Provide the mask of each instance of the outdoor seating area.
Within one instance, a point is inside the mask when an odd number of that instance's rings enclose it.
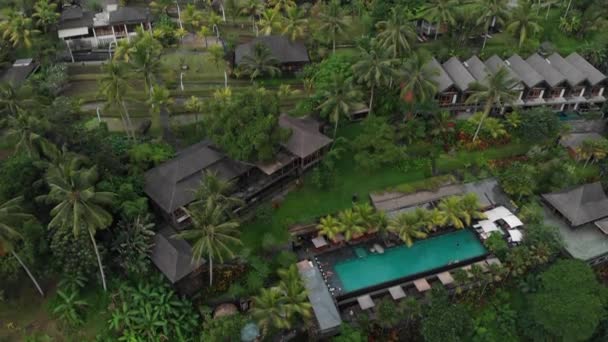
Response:
[[[492,234],[497,233],[505,237],[510,245],[518,245],[523,239],[523,234],[519,228],[523,227],[523,222],[507,208],[503,206],[499,206],[483,212],[486,217],[487,218],[476,223],[473,227],[483,241],[484,240],[488,239]]]

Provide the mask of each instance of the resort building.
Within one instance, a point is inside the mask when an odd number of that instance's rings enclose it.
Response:
[[[10,83],[13,87],[17,87],[23,84],[29,76],[36,72],[39,68],[39,64],[29,57],[28,59],[19,59],[14,62],[11,66],[2,72],[0,78],[0,82],[5,83]]]
[[[150,31],[152,18],[148,8],[142,7],[130,7],[132,6],[119,7],[114,0],[107,0],[101,12],[95,13],[78,6],[74,6],[64,7],[57,28],[57,33],[59,38],[65,41],[67,47],[70,53],[78,51],[90,51],[96,49],[108,49],[120,39],[129,39],[135,35],[138,28]]]
[[[608,261],[608,198],[605,193],[600,182],[595,182],[543,195],[545,223],[558,227],[566,250],[572,257],[586,261],[594,265]]]
[[[574,53],[565,58],[556,53],[545,58],[536,53],[525,59],[516,54],[505,60],[495,55],[483,62],[475,55],[464,62],[453,56],[442,65],[434,58],[427,63],[427,67],[436,70],[434,80],[437,85],[437,93],[436,98],[441,106],[455,113],[475,111],[484,104],[465,103],[470,93],[470,87],[473,82],[483,83],[486,78],[502,68],[506,68],[511,79],[517,82],[515,88],[519,93],[518,99],[514,103],[508,104],[503,108],[494,108],[495,111],[513,110],[515,108],[529,108],[541,105],[548,106],[557,111],[573,110],[578,111],[586,111],[596,109],[606,100],[603,94],[607,77],[579,55]]]
[[[253,53],[255,45],[261,44],[267,47],[273,57],[277,59],[280,69],[285,72],[291,72],[299,70],[310,61],[307,49],[303,42],[297,41],[290,41],[287,37],[279,35],[271,35],[269,36],[260,36],[247,43],[238,45],[235,50],[234,57],[234,66],[238,67],[245,56],[249,56]]]

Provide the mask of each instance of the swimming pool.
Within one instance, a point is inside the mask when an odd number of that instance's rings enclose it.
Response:
[[[409,248],[403,245],[385,250],[384,254],[369,254],[363,257],[358,257],[335,264],[334,268],[343,286],[343,294],[386,282],[425,272],[445,266],[454,261],[463,261],[481,256],[487,253],[486,249],[471,230],[464,229],[424,240],[417,241]]]

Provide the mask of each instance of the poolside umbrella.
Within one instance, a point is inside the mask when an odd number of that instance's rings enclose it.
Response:
[[[248,323],[242,328],[241,333],[241,341],[244,342],[252,342],[256,340],[260,335],[260,331],[258,326],[255,323],[252,322]]]

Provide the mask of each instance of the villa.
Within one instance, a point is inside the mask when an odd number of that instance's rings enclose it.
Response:
[[[238,45],[235,50],[234,57],[234,65],[237,66],[241,63],[244,57],[252,54],[254,48],[257,44],[261,44],[267,47],[273,57],[277,59],[280,69],[285,72],[293,72],[301,69],[310,62],[308,52],[303,42],[289,40],[287,37],[278,35],[272,35],[270,36],[260,36],[247,43]]]
[[[475,55],[462,63],[457,57],[452,57],[441,65],[434,57],[427,64],[427,68],[435,70],[434,80],[437,85],[437,93],[436,97],[441,107],[445,108],[454,113],[469,112],[476,110],[483,104],[470,104],[465,102],[470,95],[470,87],[473,82],[483,83],[485,78],[503,68],[507,70],[510,78],[516,82],[515,90],[519,92],[517,100],[504,108],[494,108],[494,110],[512,110],[516,108],[530,108],[541,105],[549,107],[557,111],[573,110],[578,111],[587,111],[599,108],[606,100],[603,94],[607,79],[605,75],[575,52],[565,58],[556,53],[545,58],[536,53],[525,59],[516,54],[505,60],[495,55],[483,62]]]

